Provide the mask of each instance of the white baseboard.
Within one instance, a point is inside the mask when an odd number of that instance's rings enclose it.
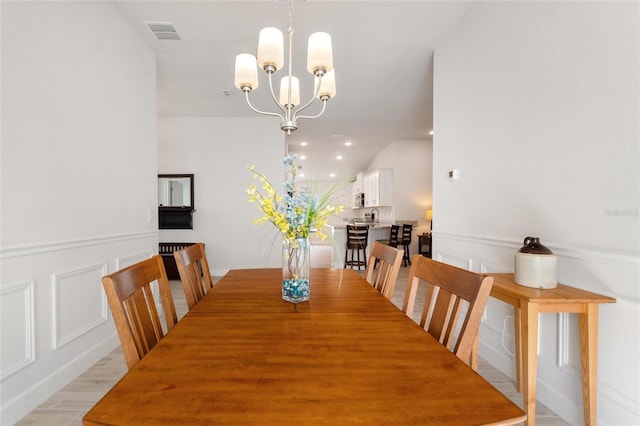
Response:
[[[24,392],[3,404],[0,416],[0,425],[10,425],[15,423],[45,401],[53,394],[58,391],[65,385],[73,380],[121,344],[116,333],[82,353],[57,370],[33,385]]]
[[[223,269],[219,268],[217,269],[211,269],[210,271],[213,277],[221,277],[227,274],[229,270],[230,269]]]

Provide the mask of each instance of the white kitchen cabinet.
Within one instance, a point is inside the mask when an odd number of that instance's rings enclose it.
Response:
[[[355,194],[364,192],[363,191],[363,183],[364,173],[360,172],[361,173],[357,173],[355,177],[355,181],[354,182],[353,181],[352,192],[355,197]]]
[[[352,186],[352,208],[360,208],[363,206],[358,205],[357,196],[364,192],[364,173],[360,172],[360,173],[356,174],[355,179]]]
[[[380,169],[366,174],[363,178],[364,183],[363,184],[365,196],[365,207],[371,207],[392,206],[392,192],[393,180],[392,169]]]
[[[365,175],[363,184],[365,196],[365,207],[373,207],[375,206],[374,202],[377,202],[377,197],[374,193],[374,178],[373,173],[369,173]]]

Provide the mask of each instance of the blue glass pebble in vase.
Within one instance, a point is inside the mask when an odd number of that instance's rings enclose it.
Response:
[[[282,290],[282,298],[287,301],[293,303],[298,303],[308,301],[310,293],[309,276],[309,242],[308,238],[299,238],[294,240],[283,239],[283,246],[282,271],[283,275]]]

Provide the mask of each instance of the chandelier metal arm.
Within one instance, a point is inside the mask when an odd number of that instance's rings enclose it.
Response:
[[[287,109],[283,106],[281,105],[278,99],[275,95],[274,89],[273,88],[272,79],[273,71],[267,71],[270,90],[271,95],[274,102],[280,109],[282,111],[283,115],[277,114],[283,121],[289,116],[288,113]]]
[[[307,116],[303,116],[299,115],[302,111],[312,104],[316,98],[320,90],[322,83],[323,74],[321,72],[318,76],[318,81],[317,86],[314,90],[313,96],[311,98],[306,104],[300,107],[294,112],[293,117],[294,122],[298,118],[316,118],[320,116],[324,111],[327,102],[323,102],[323,108],[320,114],[314,117]]]
[[[319,117],[324,113],[328,99],[323,99],[322,102],[322,110],[318,114],[313,116],[295,115],[294,120],[301,119],[314,119]]]
[[[249,91],[244,91],[245,95],[246,101],[250,108],[255,112],[260,114],[279,117],[282,121],[284,121],[284,117],[280,114],[266,111],[262,111],[255,108],[251,103],[249,99]]]
[[[313,96],[309,102],[303,106],[297,109],[293,115],[293,119],[294,121],[298,118],[304,118],[298,114],[312,104],[315,99],[315,96]]]

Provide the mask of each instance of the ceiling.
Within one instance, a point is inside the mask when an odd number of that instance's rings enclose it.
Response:
[[[350,1],[308,0],[293,2],[293,74],[300,78],[302,103],[310,99],[313,77],[306,70],[307,37],[313,32],[324,31],[331,34],[336,77],[337,95],[328,102],[326,111],[320,118],[298,121],[299,129],[286,138],[289,152],[303,154],[307,157],[301,162],[305,176],[330,181],[329,173],[334,173],[337,180],[365,170],[379,151],[394,140],[429,140],[433,119],[433,50],[438,40],[470,7],[471,2],[421,0],[407,1]],[[286,31],[289,25],[289,4],[282,0],[242,1],[177,1],[114,1],[123,15],[157,54],[158,115],[165,116],[254,117],[259,115],[250,110],[241,91],[234,87],[235,56],[240,53],[256,53],[259,30],[268,26],[278,27],[285,35],[285,63],[287,59]],[[260,86],[249,95],[257,109],[275,111],[275,106],[270,97],[266,73],[259,71]],[[144,22],[171,22],[179,34],[181,41],[157,41]],[[320,112],[321,104],[317,102],[304,111],[310,116]],[[274,75],[278,90],[280,78],[286,74],[283,69]],[[278,117],[270,117],[274,126],[280,126]]]

